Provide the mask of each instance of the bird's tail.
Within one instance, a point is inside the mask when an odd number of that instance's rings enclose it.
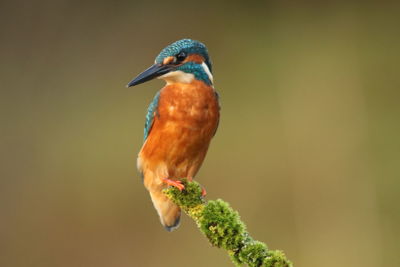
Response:
[[[150,190],[150,194],[153,204],[159,215],[161,223],[166,229],[168,231],[172,231],[178,227],[180,222],[181,210],[178,206],[171,201],[162,191],[156,190]]]

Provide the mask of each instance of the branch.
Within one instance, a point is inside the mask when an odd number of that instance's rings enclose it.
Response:
[[[248,233],[244,224],[240,219],[239,214],[230,207],[228,203],[220,199],[206,202],[201,195],[202,190],[200,185],[196,182],[190,182],[183,180],[186,189],[182,192],[174,186],[164,190],[164,193],[173,201],[180,206],[183,211],[195,221],[199,229],[208,239],[212,245],[226,250],[237,267],[246,264],[250,267],[293,267],[292,263],[287,259],[282,251],[276,250],[268,250],[267,246],[262,242],[254,240]]]

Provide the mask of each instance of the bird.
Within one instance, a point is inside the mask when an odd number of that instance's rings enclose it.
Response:
[[[154,64],[128,83],[127,87],[132,87],[156,78],[163,79],[166,83],[164,87],[158,91],[148,108],[144,128],[144,141],[137,159],[137,167],[142,176],[145,188],[149,191],[151,199],[160,219],[161,223],[168,232],[174,230],[180,225],[181,209],[163,193],[163,189],[172,186],[182,190],[186,189],[181,179],[192,181],[203,162],[211,141],[217,130],[220,118],[220,111],[219,96],[214,87],[211,60],[206,46],[201,42],[190,39],[181,39],[165,47],[157,56]]]

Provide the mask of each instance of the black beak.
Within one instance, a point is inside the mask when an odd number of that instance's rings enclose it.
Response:
[[[129,87],[137,85],[153,79],[167,73],[172,70],[172,66],[157,64],[155,64],[140,74],[138,76],[128,83],[127,87]]]

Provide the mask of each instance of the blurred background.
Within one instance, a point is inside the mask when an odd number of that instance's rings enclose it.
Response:
[[[142,144],[144,119],[148,105],[163,82],[158,80],[128,89],[124,86],[137,74],[152,64],[155,57],[165,45],[182,38],[198,39],[207,45],[213,61],[215,85],[221,96],[222,109],[220,127],[197,179],[207,190],[209,199],[223,198],[238,210],[253,237],[267,243],[270,248],[283,250],[296,266],[400,266],[400,205],[400,63],[399,5],[392,3],[293,1],[83,1],[1,1],[0,6],[1,109],[0,168],[0,267],[50,266],[115,267],[136,266],[232,266],[226,252],[210,246],[191,220],[184,216],[180,228],[169,234],[162,227],[136,169],[136,156]]]

